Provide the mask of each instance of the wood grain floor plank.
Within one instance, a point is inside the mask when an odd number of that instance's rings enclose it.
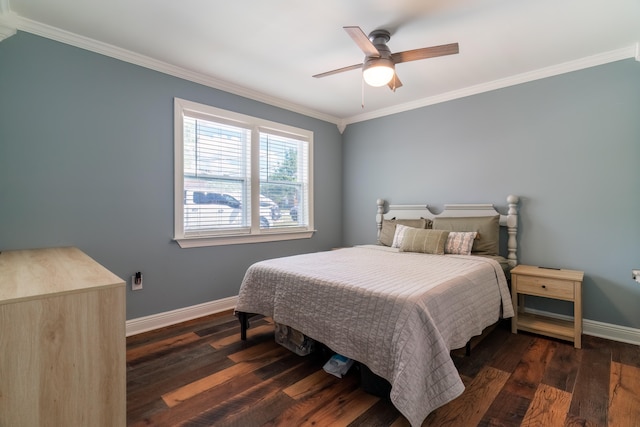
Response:
[[[505,391],[512,394],[517,395],[529,400],[533,399],[536,390],[553,355],[558,344],[554,341],[543,339],[535,338],[532,342],[516,367],[508,382],[505,385]]]
[[[239,326],[239,322],[236,318],[233,322],[228,322],[229,328],[221,328],[217,325],[201,329],[195,331],[195,333],[215,344],[215,342],[223,339],[232,337],[239,341],[238,330]],[[269,319],[261,318],[251,323],[253,328],[268,325],[272,325],[272,322],[267,321]]]
[[[285,402],[291,402],[290,398],[282,393],[282,389],[310,374],[308,366],[304,364],[300,364],[267,380],[264,380],[252,387],[248,388],[242,392],[231,396],[225,401],[190,419],[190,425],[216,425],[229,425],[256,426],[264,424],[276,415],[270,407],[274,405],[278,406]],[[253,409],[250,411],[246,411],[247,406]]]
[[[569,415],[568,419],[571,423],[578,422],[584,422],[592,425],[603,426],[607,426],[609,395],[611,352],[609,350],[601,349],[589,349],[582,352],[582,363],[578,371],[571,405],[569,409]]]
[[[258,409],[272,404],[277,397],[282,394],[279,386],[271,380],[263,381],[253,387],[234,396],[227,400],[221,405],[217,405],[191,418],[186,422],[180,425],[185,426],[223,426],[236,424],[236,417],[243,412],[245,408],[250,407],[254,409],[250,414],[245,414],[245,417],[250,417],[254,425],[258,425],[261,414]]]
[[[581,349],[575,349],[572,344],[563,343],[559,343],[550,362],[546,369],[541,382],[564,391],[572,393],[575,385],[578,369],[581,363],[582,353]]]
[[[458,352],[454,353],[457,357],[452,358],[460,374],[472,378],[476,376],[484,366],[496,357],[495,356],[504,352],[495,349],[503,348],[511,334],[510,330],[507,331],[503,325],[498,327],[482,341],[473,348],[470,357]],[[497,369],[501,369],[495,366]]]
[[[475,426],[480,422],[484,414],[509,379],[509,373],[490,367],[485,367],[480,372],[466,389],[463,394],[453,401],[437,409],[428,416],[423,425],[430,426]]]
[[[348,424],[348,427],[385,427],[393,425],[393,423],[400,419],[406,420],[394,406],[386,399],[381,399],[370,408],[352,422]]]
[[[296,403],[273,419],[266,425],[271,426],[298,426],[310,418],[326,404],[335,400],[358,387],[358,381],[355,375],[350,373],[341,379],[335,378],[331,381],[325,381],[329,378],[321,375],[312,374],[324,385],[314,385],[309,383],[309,381],[305,381],[306,385],[302,387],[297,387],[295,393],[290,389],[288,395],[294,395],[293,401]],[[314,389],[313,393],[307,392]]]
[[[126,359],[128,364],[132,364],[139,363],[150,358],[157,358],[186,345],[197,341],[201,338],[193,332],[187,332],[187,333],[167,338],[159,341],[155,341],[148,344],[137,347],[126,352]]]
[[[291,352],[269,364],[259,368],[254,371],[254,374],[265,380],[269,379],[289,370],[293,367],[300,365],[306,366],[308,369],[308,374],[306,376],[321,369],[322,364],[314,361],[315,356],[311,355],[308,357],[303,357]]]
[[[259,427],[264,427],[273,425],[270,421],[293,405],[292,399],[280,391],[271,397],[260,402],[252,405],[252,411],[247,411],[242,409],[222,420],[216,421],[215,427],[247,427],[252,426]]]
[[[614,342],[613,347],[612,356],[612,360],[619,363],[635,367],[640,369],[640,345],[635,345],[627,343],[618,342]],[[607,341],[610,343],[612,341]]]
[[[600,349],[611,352],[612,361],[640,368],[640,346],[632,344],[607,340],[603,338],[590,336],[584,336],[583,343],[583,349]]]
[[[312,395],[335,384],[340,381],[340,379],[322,370],[318,370],[318,371],[284,389],[283,392],[296,400],[301,400],[310,395]]]
[[[156,411],[130,425],[138,427],[147,425],[152,426],[175,426],[188,421],[198,415],[224,404],[229,399],[263,383],[262,379],[250,372],[234,377],[232,380],[206,390],[172,407],[168,407],[163,411]]]
[[[160,426],[173,426],[185,423],[213,425],[235,425],[234,416],[246,416],[249,421],[264,416],[256,405],[250,406],[251,410],[237,408],[237,401],[233,402],[234,397],[238,396],[265,383],[264,379],[254,374],[258,371],[253,371],[234,378],[202,392],[161,413],[156,413],[146,419],[147,425]],[[315,367],[311,367],[298,357],[284,373],[285,380],[281,388],[304,377],[315,371]],[[206,424],[210,419],[216,418],[215,424]],[[256,425],[238,422],[243,427]],[[232,417],[232,419],[223,422],[224,417]],[[270,404],[281,404],[281,400],[277,402],[270,402]],[[289,358],[292,356],[287,354],[282,358]],[[280,363],[279,359],[273,363]],[[267,409],[271,410],[268,404]]]
[[[271,332],[253,335],[250,340],[244,341],[240,340],[238,336],[234,337],[233,341],[228,341],[225,336],[219,336],[216,334],[206,338],[204,338],[217,353],[227,356],[235,353],[235,352],[243,350],[264,342],[274,342],[273,327],[271,327]],[[220,346],[215,342],[224,339],[227,343],[224,345]]]
[[[138,402],[135,406],[130,407],[127,402],[127,426],[131,426],[135,425],[139,426],[144,425],[154,425],[152,424],[148,424],[148,420],[155,414],[166,412],[167,407],[163,400],[158,396],[154,396],[142,402]]]
[[[358,387],[351,391],[347,394],[333,400],[304,421],[300,426],[303,427],[328,426],[346,426],[352,422],[381,399],[380,398],[367,393]]]
[[[256,336],[273,334],[273,325],[266,324],[255,327],[250,328],[247,332],[247,339],[254,339]],[[230,335],[220,339],[210,342],[213,348],[220,349],[235,343],[241,342],[239,334],[230,334]]]
[[[609,395],[608,422],[608,426],[640,426],[640,392],[640,368],[619,363],[613,362],[611,366],[611,375]]]
[[[406,418],[402,417],[398,419],[391,424],[390,427],[410,427],[410,423],[409,422]]]
[[[238,320],[234,319],[229,321],[208,326],[200,328],[194,331],[198,336],[203,337],[227,332],[230,334],[237,334],[237,328]]]
[[[127,349],[131,349],[151,342],[161,340],[167,337],[178,335],[188,332],[195,331],[199,328],[206,328],[223,323],[227,323],[235,319],[232,315],[232,310],[229,310],[201,317],[145,332],[133,335],[127,337]]]
[[[489,365],[499,370],[506,372],[514,372],[531,343],[535,338],[528,334],[524,333],[513,334],[512,333],[507,335],[505,340],[502,344],[501,347],[504,351],[497,351],[493,359],[489,363]]]
[[[236,352],[228,356],[231,360],[237,363],[249,361],[259,358],[264,354],[271,351],[283,348],[272,340],[270,340]]]
[[[205,356],[187,366],[175,365],[173,371],[170,365],[164,369],[165,374],[152,382],[139,386],[135,388],[131,387],[127,395],[127,404],[134,408],[136,405],[146,403],[153,397],[157,397],[171,392],[208,377],[209,377],[236,365],[226,358],[221,361],[210,360]]]
[[[508,392],[503,389],[495,398],[487,410],[478,424],[478,427],[511,426],[520,426],[532,400]]]
[[[571,401],[571,393],[567,392],[545,384],[540,384],[522,422],[522,426],[564,426],[566,417]]]
[[[129,391],[134,392],[139,389],[148,387],[149,383],[158,379],[174,376],[178,372],[187,371],[215,363],[222,365],[233,363],[224,356],[215,351],[211,346],[204,342],[197,342],[192,346],[186,346],[181,351],[177,351],[157,358],[151,358],[133,367],[129,365],[127,373],[127,386]]]
[[[167,406],[172,407],[208,389],[215,387],[232,379],[236,376],[248,373],[268,364],[283,356],[288,350],[281,347],[272,350],[248,362],[238,363],[228,368],[210,375],[186,385],[168,393],[161,395]]]

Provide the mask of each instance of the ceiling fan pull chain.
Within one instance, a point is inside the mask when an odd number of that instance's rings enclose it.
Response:
[[[361,77],[361,108],[364,109],[364,79],[365,78]]]

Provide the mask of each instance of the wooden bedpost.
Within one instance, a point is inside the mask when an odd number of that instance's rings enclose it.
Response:
[[[385,200],[381,199],[377,199],[377,212],[376,216],[377,230],[377,243],[379,243],[380,235],[382,227],[384,210]]]
[[[514,267],[518,264],[517,253],[517,241],[518,217],[518,211],[517,207],[519,199],[516,195],[510,195],[507,198],[508,205],[507,222],[508,241],[507,244],[508,254],[507,258],[510,267]]]

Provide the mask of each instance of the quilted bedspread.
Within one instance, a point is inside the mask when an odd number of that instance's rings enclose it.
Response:
[[[369,245],[358,247],[279,258],[256,263],[246,271],[235,310],[271,316],[275,322],[287,325],[326,345],[334,351],[365,364],[371,371],[391,382],[391,401],[413,426],[420,426],[429,413],[460,395],[464,386],[450,356],[450,350],[463,347],[470,338],[481,333],[483,329],[499,320],[513,316],[513,306],[503,270],[495,260],[474,256],[450,255],[433,255],[403,252],[383,246]]]

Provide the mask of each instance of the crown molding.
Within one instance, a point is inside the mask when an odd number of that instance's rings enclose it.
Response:
[[[9,5],[9,0],[0,0],[0,42],[16,34],[17,30],[15,23],[17,16],[15,13],[11,12]]]
[[[335,124],[341,134],[349,124],[387,116],[490,91],[533,81],[591,67],[630,58],[640,61],[640,42],[628,47],[587,57],[497,80],[472,86],[426,98],[345,118],[341,118],[330,115],[272,96],[218,79],[212,76],[192,71],[146,56],[19,16],[9,9],[9,0],[0,0],[0,42],[15,34],[17,30],[23,31],[133,64],[169,75],[210,87],[327,122]]]
[[[10,8],[9,1],[10,0],[0,0],[0,17],[2,17],[2,15],[6,15],[12,13]]]
[[[377,118],[461,98],[503,88],[588,68],[630,58],[640,61],[640,42],[627,47],[571,61],[489,82],[480,84],[407,103],[354,116],[344,119],[345,125]]]
[[[0,42],[16,34],[16,32],[17,32],[15,27],[8,26],[0,22]]]
[[[23,31],[73,46],[130,63],[189,81],[264,103],[324,121],[338,125],[341,121],[339,118],[275,97],[218,79],[209,75],[192,71],[143,55],[105,43],[15,15],[15,25],[18,30]]]

